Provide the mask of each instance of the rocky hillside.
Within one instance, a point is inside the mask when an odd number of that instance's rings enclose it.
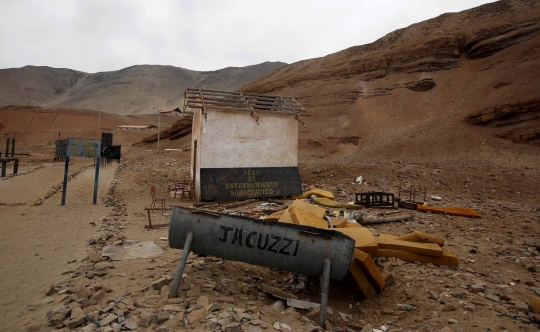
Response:
[[[336,155],[357,158],[382,157],[392,159],[425,160],[490,158],[520,151],[530,154],[540,152],[535,146],[540,146],[540,5],[539,1],[503,0],[458,13],[446,14],[393,32],[370,44],[350,48],[324,57],[297,62],[270,73],[243,87],[240,91],[294,96],[311,114],[301,136],[302,151],[314,156]]]
[[[0,70],[0,106],[13,105],[27,105],[60,108],[99,109],[103,112],[120,115],[150,113],[153,105],[156,109],[171,107],[180,107],[183,103],[183,93],[186,87],[233,91],[267,73],[287,64],[279,62],[267,62],[256,65],[243,67],[228,67],[220,70],[201,72],[170,66],[144,65],[129,67],[116,71],[91,74],[68,69],[28,66],[22,68],[4,69]]]

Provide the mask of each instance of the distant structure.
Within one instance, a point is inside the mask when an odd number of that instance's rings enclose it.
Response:
[[[163,115],[170,115],[177,116],[181,114],[181,112],[180,108],[176,107],[177,108],[166,108],[158,111]]]
[[[151,126],[149,125],[121,125],[116,127],[119,129],[134,129],[136,130],[147,129]]]
[[[195,89],[186,89],[183,109],[184,113],[193,113],[191,169],[195,198],[199,201],[240,200],[251,198],[278,197],[297,195],[301,194],[300,178],[297,162],[298,140],[298,122],[303,122],[300,116],[306,116],[307,112],[294,98],[256,94]]]

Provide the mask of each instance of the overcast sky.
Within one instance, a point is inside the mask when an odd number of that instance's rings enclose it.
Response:
[[[49,0],[0,0],[0,69],[35,65],[74,69],[90,73],[117,70],[137,64],[171,65],[196,70],[214,70],[230,66],[244,66],[269,61],[293,62],[326,55],[353,46],[372,42],[390,32],[447,12],[458,12],[492,1],[478,0],[358,0],[348,1],[260,0],[217,1],[193,0],[189,1],[177,0]]]

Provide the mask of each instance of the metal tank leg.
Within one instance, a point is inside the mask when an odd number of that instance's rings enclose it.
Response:
[[[190,253],[190,249],[192,241],[194,234],[188,231],[187,236],[182,252],[179,264],[173,280],[170,286],[170,291],[169,298],[177,298],[178,294],[179,287],[182,280],[182,277],[186,262],[188,257]]]
[[[328,300],[329,286],[330,274],[331,260],[328,258],[324,258],[324,267],[323,274],[320,281],[321,283],[321,297],[320,312],[319,325],[322,327],[324,323],[327,310]]]

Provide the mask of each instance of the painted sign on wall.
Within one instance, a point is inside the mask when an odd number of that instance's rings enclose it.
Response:
[[[201,201],[226,200],[242,200],[252,198],[277,197],[301,195],[301,190],[300,177],[298,167],[253,167],[249,168],[201,168],[200,172],[201,190]]]

